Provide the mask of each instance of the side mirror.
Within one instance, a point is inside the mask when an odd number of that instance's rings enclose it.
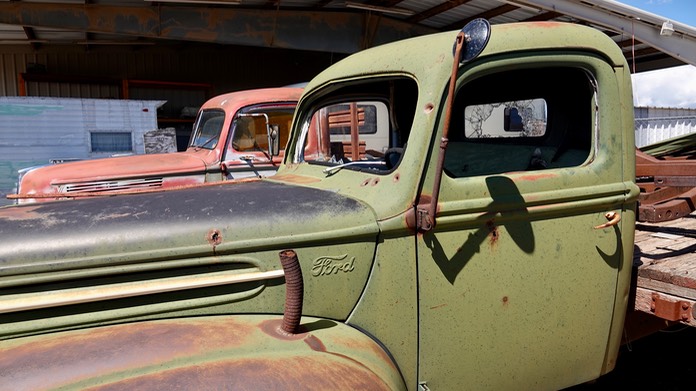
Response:
[[[488,43],[491,31],[491,26],[487,19],[478,18],[471,21],[464,26],[460,32],[463,36],[464,41],[460,53],[458,61],[460,65],[473,59],[480,55]],[[453,49],[453,55],[456,51],[457,41],[456,40]]]
[[[279,126],[276,124],[271,124],[267,127],[268,137],[268,147],[269,151],[268,152],[270,156],[278,156],[280,152],[279,151],[279,145],[280,141],[279,132]]]

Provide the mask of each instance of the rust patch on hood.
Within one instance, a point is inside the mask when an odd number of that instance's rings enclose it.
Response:
[[[91,388],[95,390],[114,390],[177,389],[282,390],[389,390],[388,386],[370,370],[348,361],[339,360],[324,354],[318,355],[278,357],[213,361],[200,363],[192,367],[180,368],[147,375],[100,387]]]
[[[38,338],[34,341],[17,346],[4,348],[0,357],[0,378],[7,384],[12,384],[19,389],[36,389],[49,385],[56,387],[100,375],[169,362],[178,358],[194,356],[208,351],[235,347],[244,343],[253,330],[243,323],[228,319],[224,321],[207,322],[200,320],[178,323],[171,321],[136,323],[94,329],[64,334],[59,338]]]
[[[9,206],[11,207],[1,208],[0,211],[0,220],[18,221],[40,219],[46,216],[36,210],[40,207],[38,206],[21,207],[17,207]]]
[[[55,217],[52,213],[42,213],[39,205],[32,205],[30,206],[11,206],[4,208],[0,208],[0,221],[12,221],[23,222],[36,221],[38,225],[45,227],[54,226],[65,222],[66,220]]]
[[[389,364],[395,370],[395,366],[389,356],[375,342],[361,334],[353,334],[350,328],[327,334],[324,342],[320,336],[307,333],[290,335],[279,332],[282,319],[276,318],[261,320],[257,318],[202,317],[193,319],[167,320],[119,325],[34,337],[28,341],[21,339],[5,341],[0,346],[0,384],[11,384],[16,389],[32,389],[70,387],[95,390],[152,389],[249,389],[388,390],[388,380],[380,375],[384,371],[374,370],[369,362]],[[324,327],[305,325],[321,334]],[[372,357],[365,363],[359,357]]]

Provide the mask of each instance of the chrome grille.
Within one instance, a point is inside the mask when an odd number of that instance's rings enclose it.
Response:
[[[152,188],[161,187],[163,180],[162,176],[157,178],[148,178],[129,180],[107,181],[95,181],[80,183],[65,184],[58,187],[61,193],[90,192],[112,192],[133,189]]]

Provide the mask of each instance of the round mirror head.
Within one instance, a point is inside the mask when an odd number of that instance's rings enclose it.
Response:
[[[462,63],[469,61],[477,57],[484,49],[489,41],[491,28],[490,24],[486,19],[478,18],[466,24],[461,31],[464,35],[464,41],[460,56],[459,62]]]

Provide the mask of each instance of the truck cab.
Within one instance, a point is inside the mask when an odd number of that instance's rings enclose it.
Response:
[[[181,152],[123,156],[63,163],[44,166],[20,173],[18,184],[18,194],[10,196],[20,203],[93,196],[171,188],[226,180],[274,175],[285,153],[282,149],[288,140],[293,112],[303,89],[294,87],[283,87],[233,92],[214,97],[203,104],[197,115],[187,150]]]
[[[630,71],[618,46],[601,32],[585,26],[547,22],[494,25],[476,19],[461,30],[406,40],[359,52],[329,67],[308,84],[298,104],[282,165],[275,176],[170,191],[0,208],[0,282],[6,289],[0,297],[0,381],[32,388],[43,382],[58,387],[151,388],[166,384],[197,388],[473,390],[490,389],[560,389],[595,379],[613,369],[621,339],[630,286],[636,201],[635,158]]]

